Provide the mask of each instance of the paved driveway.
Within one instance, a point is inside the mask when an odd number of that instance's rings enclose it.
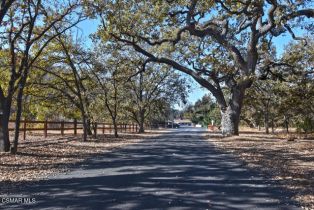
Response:
[[[27,187],[19,193],[23,195],[36,198],[36,203],[25,205],[10,205],[0,206],[6,209],[73,209],[77,210],[84,209],[183,209],[298,209],[290,199],[293,194],[283,190],[277,182],[271,181],[257,172],[249,170],[233,157],[218,150],[211,144],[203,139],[204,130],[200,129],[177,129],[137,144],[132,145],[112,151],[89,161],[67,174],[62,174],[52,177],[48,180],[37,182]]]

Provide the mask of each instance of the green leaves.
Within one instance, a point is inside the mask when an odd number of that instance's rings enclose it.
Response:
[[[247,119],[253,119],[256,123],[254,124],[261,124],[263,119],[262,113],[268,112],[270,118],[276,124],[273,126],[283,126],[286,120],[292,126],[299,127],[300,131],[308,131],[312,122],[314,119],[314,109],[313,102],[314,98],[313,61],[313,40],[308,38],[306,47],[303,43],[292,42],[288,45],[284,54],[279,62],[286,65],[280,65],[273,71],[281,75],[285,81],[273,81],[269,80],[263,81],[257,81],[254,85],[252,89],[248,90],[247,97],[244,104],[244,110],[243,117]],[[289,68],[285,67],[289,64]]]

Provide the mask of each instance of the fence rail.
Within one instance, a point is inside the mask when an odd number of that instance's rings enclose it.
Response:
[[[20,128],[20,132],[23,132],[23,138],[25,141],[28,130],[29,131],[43,131],[44,136],[47,137],[49,133],[48,131],[60,131],[52,134],[58,134],[65,135],[65,131],[74,131],[66,134],[72,134],[77,135],[79,131],[83,131],[83,123],[75,120],[73,121],[39,121],[25,120],[21,120]],[[102,123],[96,122],[93,129],[96,136],[99,132],[99,131],[103,134],[108,133],[112,133],[114,132],[114,128],[113,124],[107,123]],[[118,130],[118,132],[126,133],[129,132],[131,133],[138,132],[138,125],[133,123],[131,124],[123,123],[119,123],[121,124],[117,124]],[[9,131],[14,131],[14,126],[10,126]],[[15,123],[15,121],[10,119],[10,123]]]

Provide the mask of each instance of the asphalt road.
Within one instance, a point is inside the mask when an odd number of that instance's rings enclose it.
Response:
[[[124,210],[133,209],[233,209],[298,209],[297,204],[291,201],[292,193],[283,190],[278,182],[271,180],[255,171],[250,170],[232,156],[216,149],[213,145],[203,139],[204,130],[199,129],[177,129],[148,140],[109,152],[101,156],[88,161],[66,174],[60,174],[49,179],[31,184],[18,193],[24,196],[35,199],[32,204],[0,204],[0,208],[7,209],[73,209],[77,210],[84,209],[120,209]],[[19,195],[10,195],[14,197]]]

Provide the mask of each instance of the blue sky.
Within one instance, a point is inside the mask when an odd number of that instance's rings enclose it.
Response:
[[[79,31],[83,34],[81,34],[86,40],[86,44],[87,46],[91,46],[92,44],[91,39],[89,39],[89,35],[96,32],[97,30],[98,24],[97,20],[85,20],[78,24],[78,26],[81,30]]]
[[[97,31],[98,20],[86,20],[82,22],[77,26],[82,29],[80,30],[82,34],[81,35],[86,38],[85,42],[87,46],[91,46],[92,44],[91,40],[89,39],[89,35]],[[194,103],[199,99],[203,97],[204,95],[209,93],[208,91],[203,88],[202,88],[196,83],[192,83],[194,84],[188,98],[189,103]],[[280,55],[284,52],[284,47],[292,40],[290,35],[286,33],[286,35],[273,38],[273,41],[275,44],[278,56],[279,55]],[[297,29],[296,34],[298,34],[303,33]]]

